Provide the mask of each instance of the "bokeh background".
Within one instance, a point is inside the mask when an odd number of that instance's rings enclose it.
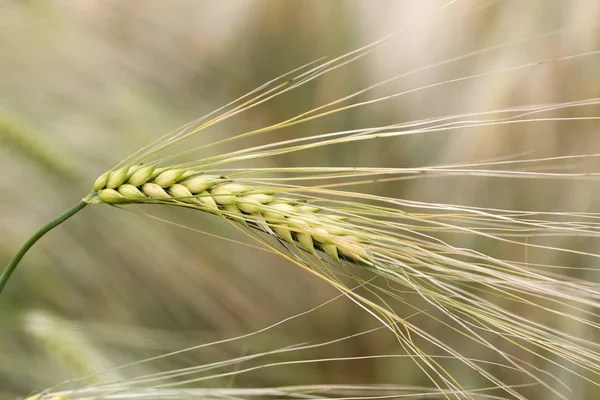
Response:
[[[550,60],[530,67],[426,89],[250,140],[213,149],[217,153],[283,138],[516,106],[587,99],[600,96],[600,57],[593,55],[556,63],[553,59],[600,49],[600,2],[592,0],[459,1],[436,13],[444,1],[279,1],[273,0],[173,1],[0,0],[0,264],[5,265],[18,248],[35,230],[87,194],[96,177],[145,144],[217,108],[273,78],[317,58],[337,56],[406,26],[389,45],[304,87],[239,116],[194,139],[200,143],[226,137],[277,122],[387,78],[498,44],[511,43],[452,64],[424,70],[358,97],[363,100],[480,73]],[[70,379],[153,356],[254,331],[325,302],[338,294],[332,287],[279,257],[106,206],[90,207],[42,239],[27,256],[0,300],[0,399],[14,399]],[[600,128],[597,121],[566,121],[460,130],[335,147],[253,161],[248,167],[312,165],[410,167],[524,156],[534,158],[558,155],[600,153]],[[588,180],[519,180],[457,177],[440,180],[416,180],[370,188],[378,194],[425,201],[545,211],[598,211],[598,184]],[[301,343],[328,341],[378,326],[378,322],[347,299],[339,299],[324,307],[252,338],[189,352],[159,362],[110,373],[105,379],[123,379],[140,374],[212,362]],[[207,387],[252,387],[326,383],[431,385],[408,359],[370,359],[274,367],[201,383]],[[391,333],[381,331],[304,352],[269,357],[268,361],[400,353]],[[157,210],[159,216],[211,233],[235,239],[241,238],[217,218],[179,210]],[[591,399],[600,396],[598,388],[565,375],[564,380],[575,388],[572,399]],[[598,251],[593,242],[576,238],[556,238],[552,244]],[[595,267],[595,263],[572,256],[554,260],[548,253],[537,261]],[[562,116],[600,116],[600,107],[590,105],[556,113]],[[596,162],[555,164],[556,170],[598,170]],[[487,252],[496,251],[474,239],[462,243]],[[535,387],[526,393],[533,399],[549,397]],[[597,273],[580,271],[579,278],[598,280]],[[455,342],[457,349],[470,344]]]

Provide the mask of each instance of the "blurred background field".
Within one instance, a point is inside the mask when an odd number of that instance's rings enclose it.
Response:
[[[356,109],[245,141],[210,149],[217,153],[274,140],[442,116],[535,104],[581,100],[600,96],[600,56],[594,55],[558,62],[539,62],[600,49],[600,2],[592,0],[459,1],[437,13],[443,1],[305,1],[247,0],[207,1],[108,1],[0,0],[0,192],[0,260],[3,267],[33,231],[87,194],[96,177],[145,144],[217,108],[277,76],[321,57],[335,57],[407,25],[391,44],[308,85],[217,126],[194,139],[202,144],[283,120],[387,78],[485,48],[499,46],[461,61],[423,70],[358,97],[363,100],[463,77],[528,64],[533,66],[420,90],[392,100]],[[70,379],[172,351],[248,333],[317,306],[339,294],[329,285],[277,256],[106,206],[91,206],[41,240],[27,256],[0,300],[0,399],[18,398]],[[244,166],[357,166],[412,167],[524,156],[528,158],[600,153],[600,126],[597,120],[490,126],[326,148],[253,161]],[[412,180],[360,189],[406,199],[521,210],[594,212],[600,208],[598,182],[585,180],[516,180],[497,178],[456,177]],[[343,297],[315,311],[247,339],[197,350],[147,365],[116,371],[98,379],[123,379],[141,374],[207,363],[282,348],[296,343],[321,343],[377,327],[378,321]],[[407,359],[384,358],[271,367],[202,382],[205,387],[249,387],[313,384],[374,384],[429,385],[427,378]],[[380,330],[342,342],[229,366],[218,372],[232,371],[260,363],[330,357],[401,354],[390,332]],[[157,215],[209,233],[242,240],[241,236],[214,217],[189,211],[158,209]],[[542,259],[549,254],[511,254],[504,257],[598,268],[598,264],[571,255],[560,260]],[[598,252],[597,242],[576,238],[544,240],[554,245]],[[600,398],[598,387],[565,378],[565,383],[574,386],[573,399]],[[594,158],[581,162],[553,162],[555,171],[599,171]],[[462,245],[493,253],[508,251],[502,245],[465,237]],[[557,116],[599,116],[600,106],[562,110]],[[527,394],[532,399],[549,398],[533,387]],[[598,280],[598,273],[589,270],[578,277]]]

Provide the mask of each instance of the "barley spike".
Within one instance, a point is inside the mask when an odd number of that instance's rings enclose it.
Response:
[[[211,213],[221,215],[230,220],[271,233],[283,242],[299,246],[303,250],[314,255],[316,249],[320,249],[336,262],[340,262],[340,257],[357,261],[367,258],[367,240],[352,234],[357,230],[345,228],[343,216],[320,214],[321,208],[291,199],[283,199],[271,194],[272,190],[240,184],[220,176],[203,174],[197,171],[189,171],[177,168],[154,168],[150,166],[135,165],[128,167],[123,167],[103,175],[97,180],[93,187],[95,194],[92,199],[108,204],[141,203],[159,203],[198,208]]]

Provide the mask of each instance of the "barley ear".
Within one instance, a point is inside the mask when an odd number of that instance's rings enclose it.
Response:
[[[45,225],[41,228],[23,244],[9,263],[0,276],[0,293],[1,293],[8,280],[18,265],[21,260],[30,248],[43,236],[48,232],[68,219],[87,205],[89,196],[79,202],[74,206]]]

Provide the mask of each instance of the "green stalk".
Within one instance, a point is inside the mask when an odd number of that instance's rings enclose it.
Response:
[[[1,293],[6,283],[23,257],[27,252],[37,241],[39,239],[49,231],[62,223],[86,206],[88,203],[83,200],[68,210],[45,225],[26,241],[16,254],[2,273],[0,277],[0,293]]]

